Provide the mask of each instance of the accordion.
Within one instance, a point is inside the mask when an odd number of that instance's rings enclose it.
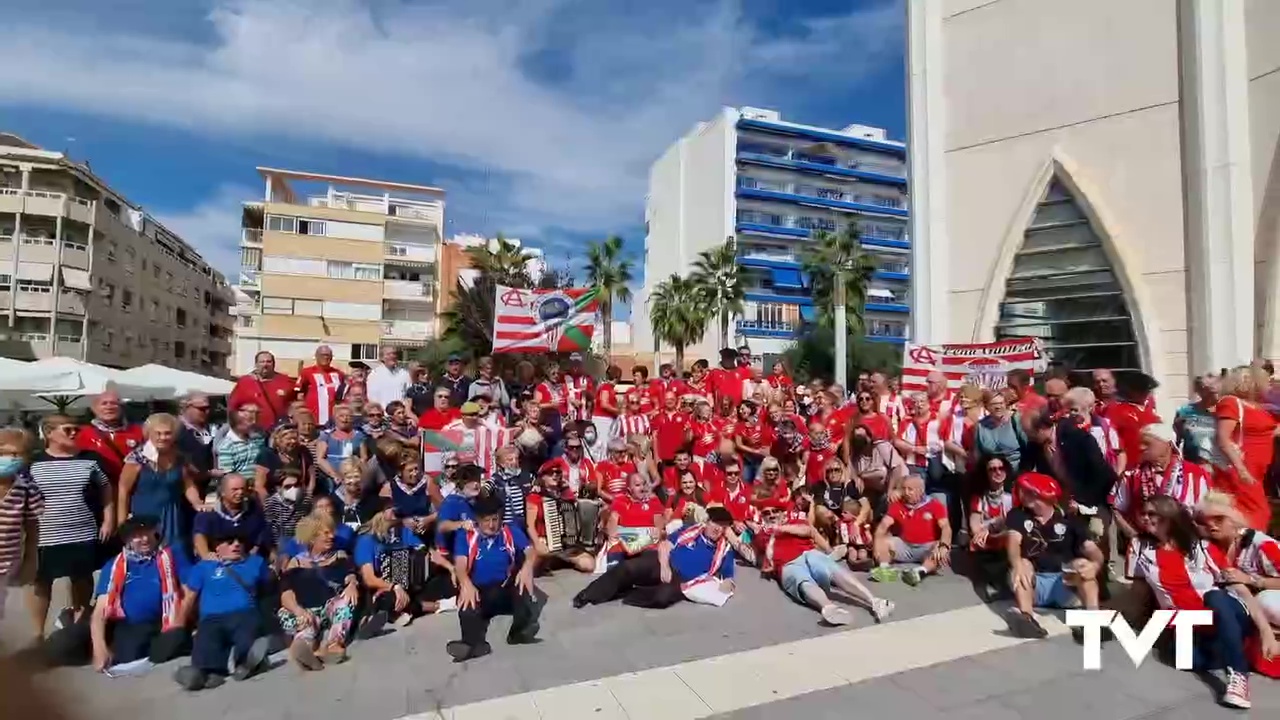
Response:
[[[424,548],[393,547],[381,554],[378,559],[377,568],[379,577],[386,582],[399,585],[407,589],[419,588],[426,584],[428,565],[428,551]]]
[[[556,552],[579,545],[581,533],[576,503],[554,497],[542,496],[542,513],[549,552]]]

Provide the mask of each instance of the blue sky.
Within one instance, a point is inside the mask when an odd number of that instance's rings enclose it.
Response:
[[[646,169],[668,144],[725,104],[776,108],[792,121],[839,127],[852,122],[883,126],[898,140],[905,134],[904,0],[206,0],[6,0],[6,56],[22,60],[0,64],[0,127],[51,149],[67,150],[197,246],[214,265],[235,279],[240,202],[261,194],[254,166],[263,165],[443,186],[447,191],[448,233],[505,233],[546,249],[555,264],[577,270],[583,242],[610,234],[623,235],[640,271]]]

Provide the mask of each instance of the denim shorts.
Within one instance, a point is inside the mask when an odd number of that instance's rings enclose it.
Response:
[[[1066,584],[1063,574],[1059,573],[1036,573],[1033,606],[1039,608],[1046,608],[1069,609],[1079,607],[1081,603],[1079,598],[1071,587]]]
[[[800,587],[807,582],[815,583],[825,591],[829,590],[834,576],[838,569],[838,564],[826,554],[817,550],[809,550],[783,567],[780,576],[781,585],[784,592],[795,601],[804,604],[805,600]]]
[[[893,561],[897,563],[908,563],[919,564],[929,557],[937,543],[914,544],[909,543],[896,536],[891,536],[890,541],[890,546],[893,553]]]

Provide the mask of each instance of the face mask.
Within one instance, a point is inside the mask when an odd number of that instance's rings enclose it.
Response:
[[[280,493],[283,499],[289,502],[295,502],[298,500],[300,493],[300,488],[296,487],[283,488]]]
[[[15,475],[26,467],[26,463],[23,458],[16,456],[0,456],[0,477],[9,477]]]

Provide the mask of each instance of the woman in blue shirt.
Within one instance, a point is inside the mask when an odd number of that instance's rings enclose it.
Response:
[[[354,554],[357,532],[347,525],[338,522],[338,513],[334,499],[326,495],[321,495],[313,500],[313,506],[308,516],[330,521],[333,525],[334,543],[335,550],[343,552],[350,556]],[[288,560],[301,554],[306,550],[306,546],[297,540],[296,535],[282,540],[279,552],[280,560],[280,567],[285,567]]]
[[[406,624],[418,616],[454,609],[455,584],[448,561],[438,551],[430,550],[420,537],[407,527],[389,504],[365,525],[355,543],[355,561],[361,580],[371,596],[371,613],[359,630],[359,637],[366,638],[375,637],[389,620],[395,619]]]
[[[405,526],[421,537],[426,537],[438,518],[432,507],[439,507],[443,500],[433,481],[421,471],[421,464],[417,455],[412,453],[405,453],[400,463],[399,474],[389,485],[389,491],[395,513],[401,518]]]

